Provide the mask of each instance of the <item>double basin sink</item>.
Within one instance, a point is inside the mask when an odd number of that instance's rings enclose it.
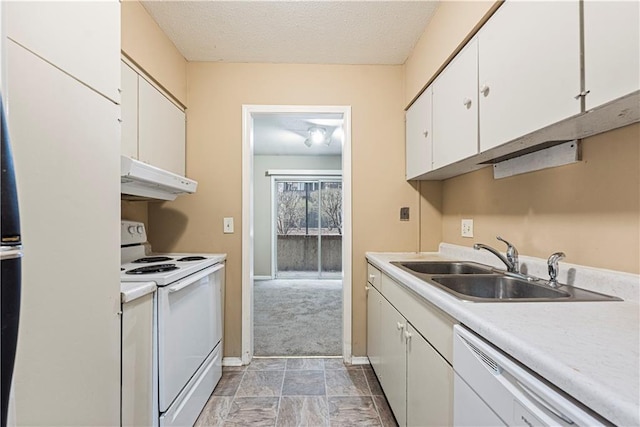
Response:
[[[619,298],[586,290],[572,286],[564,285],[555,288],[548,285],[545,280],[526,276],[516,277],[484,265],[471,262],[417,261],[390,262],[394,265],[422,280],[443,290],[464,301],[479,302],[536,302],[569,301],[621,301]]]

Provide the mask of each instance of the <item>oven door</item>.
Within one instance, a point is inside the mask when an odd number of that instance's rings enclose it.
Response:
[[[164,413],[221,339],[221,288],[224,278],[224,264],[217,264],[174,283],[158,288],[158,364],[159,386],[159,411]]]

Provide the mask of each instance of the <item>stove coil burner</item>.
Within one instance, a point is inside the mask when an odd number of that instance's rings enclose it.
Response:
[[[179,268],[174,264],[160,264],[158,265],[153,265],[142,267],[137,268],[127,271],[126,274],[148,274],[164,272],[175,270]]]
[[[156,256],[154,257],[146,257],[138,259],[132,262],[133,263],[149,263],[158,262],[169,261],[173,259],[171,257],[161,256]]]
[[[203,256],[188,256],[179,259],[176,261],[182,262],[197,261],[206,260],[207,258]]]

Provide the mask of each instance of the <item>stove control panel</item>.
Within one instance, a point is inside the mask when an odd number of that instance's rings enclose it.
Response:
[[[130,221],[121,221],[121,245],[127,245],[143,243],[147,242],[147,237],[145,228],[144,223],[140,222]]]

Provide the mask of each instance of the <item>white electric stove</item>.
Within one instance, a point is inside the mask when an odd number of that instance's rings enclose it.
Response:
[[[223,321],[222,310],[224,283],[225,254],[162,254],[152,253],[143,223],[123,221],[121,225],[121,282],[153,282],[158,286],[156,302],[157,333],[156,350],[159,407],[158,420],[160,426],[172,426],[193,425],[221,376],[222,340]]]

